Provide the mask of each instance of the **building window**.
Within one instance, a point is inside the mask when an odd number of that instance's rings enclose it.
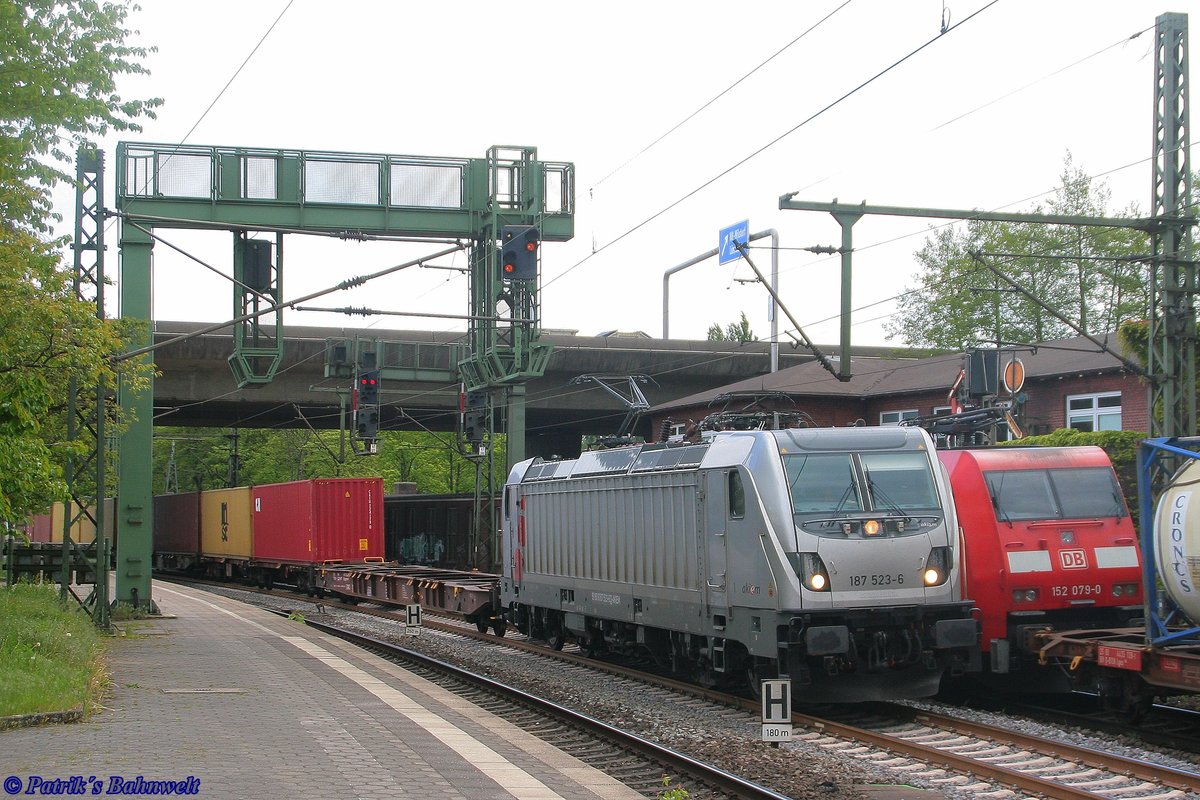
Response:
[[[950,414],[952,410],[951,406],[935,406],[932,410],[932,415],[935,417],[941,416],[945,416]]]
[[[1096,431],[1121,430],[1121,394],[1117,392],[1080,395],[1068,395],[1067,400],[1067,427],[1083,431]]]
[[[898,425],[901,420],[917,418],[920,415],[916,409],[911,410],[893,411],[885,411],[880,413],[880,426]]]

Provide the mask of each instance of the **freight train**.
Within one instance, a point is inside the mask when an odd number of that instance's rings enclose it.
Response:
[[[427,524],[451,524],[457,532],[463,497],[431,504],[409,495],[426,513],[414,515],[395,508],[386,516],[381,478],[331,478],[156,496],[154,500],[154,567],[156,571],[254,583],[266,589],[284,583],[316,597],[331,594],[352,601],[366,600],[393,605],[418,604],[463,616],[483,630],[490,627],[503,636],[503,620],[496,617],[496,577],[417,564],[385,563],[385,520],[393,520],[411,538],[397,541],[403,552],[429,556],[444,550],[436,544],[462,537],[432,536]]]
[[[504,490],[502,516],[504,553],[500,595],[509,625],[558,647],[574,638],[587,653],[614,652],[640,655],[702,683],[747,684],[753,691],[763,677],[790,676],[797,698],[832,702],[934,695],[944,672],[964,668],[977,642],[977,627],[960,587],[958,525],[951,490],[925,430],[890,427],[724,432],[685,446],[648,445],[589,452],[567,461],[527,460],[513,467]]]
[[[331,478],[156,496],[154,503],[154,569],[161,571],[184,571],[212,578],[246,580],[268,588],[276,582],[292,584],[302,591],[316,591],[323,566],[357,562],[365,564],[383,562],[384,548],[382,478]]]
[[[1136,532],[1109,457],[1099,447],[991,447],[937,452],[949,475],[965,544],[963,595],[974,601],[981,626],[982,676],[998,679],[1007,675],[1024,690],[1066,691],[1071,689],[1064,672],[1040,669],[1038,635],[1050,631],[1124,627],[1143,617],[1142,573]]]

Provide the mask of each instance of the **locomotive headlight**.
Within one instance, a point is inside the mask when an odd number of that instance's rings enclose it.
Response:
[[[801,568],[800,575],[804,587],[812,591],[821,592],[826,592],[830,590],[827,568],[817,553],[801,553],[800,564]]]
[[[881,526],[878,520],[870,519],[872,520],[866,520],[863,524],[863,531],[866,535],[871,536],[877,535],[881,530]]]
[[[923,581],[925,586],[930,587],[943,584],[947,580],[950,570],[950,547],[933,547],[929,553],[923,573]]]

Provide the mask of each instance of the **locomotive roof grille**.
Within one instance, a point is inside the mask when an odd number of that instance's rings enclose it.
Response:
[[[537,459],[526,471],[522,482],[615,475],[655,471],[689,470],[698,468],[709,447],[709,443],[683,446],[645,445],[638,447],[586,452],[574,460],[545,462]]]

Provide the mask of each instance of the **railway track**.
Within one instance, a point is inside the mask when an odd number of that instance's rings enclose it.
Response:
[[[858,758],[877,759],[902,757],[911,761],[892,760],[891,768],[916,776],[933,765],[959,774],[924,772],[935,783],[957,784],[957,788],[978,793],[996,792],[994,784],[1010,787],[1027,794],[1058,798],[1131,798],[1162,800],[1200,793],[1200,774],[1057,740],[1025,734],[1007,728],[965,720],[958,717],[898,704],[865,704],[848,713],[839,712],[807,720],[810,739],[825,747],[833,748]],[[963,783],[967,776],[979,779],[977,783]]]
[[[1200,774],[1074,745],[1065,741],[1020,734],[1006,727],[988,725],[906,705],[876,704],[839,707],[816,714],[794,714],[793,722],[800,745],[817,748],[869,766],[891,770],[900,780],[995,797],[1037,796],[1073,800],[1104,797],[1119,800],[1170,800],[1188,795],[1200,796]],[[666,703],[708,703],[712,714],[740,713],[748,728],[757,723],[759,708],[757,701],[653,675],[622,665],[588,658],[578,652],[552,650],[512,632],[502,640],[504,647],[553,658],[573,668],[595,670],[648,685],[645,692],[666,693]],[[462,621],[433,619],[427,614],[424,625],[429,628],[497,645],[502,641]],[[344,606],[350,610],[396,621],[396,616],[381,609]],[[322,601],[327,609],[341,604]],[[575,679],[587,682],[587,672]]]
[[[435,659],[410,649],[340,627],[306,620],[306,624],[349,641],[386,658],[404,663],[407,668],[517,725],[650,797],[654,797],[663,786],[663,774],[683,775],[710,788],[705,794],[689,788],[689,797],[736,798],[740,800],[788,800],[785,796],[720,769],[664,747],[634,734],[530,693],[493,680],[470,670]],[[281,616],[288,616],[286,611],[272,611]]]
[[[1200,755],[1200,712],[1190,709],[1156,703],[1144,717],[1133,724],[1119,713],[1105,709],[1096,694],[1074,693],[1069,695],[1057,695],[1033,701],[1017,697],[988,703],[979,707],[1018,713],[1028,718],[1060,725],[1066,724],[1116,737],[1135,739],[1144,743]]]

